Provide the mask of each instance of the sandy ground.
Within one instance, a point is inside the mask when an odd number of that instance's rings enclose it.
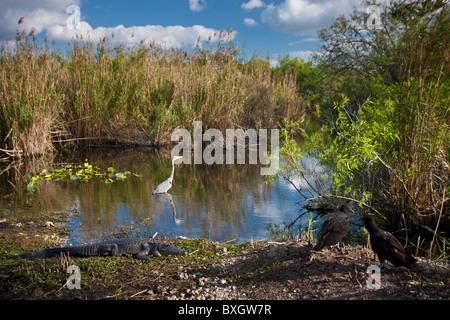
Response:
[[[434,264],[422,259],[411,268],[395,267],[387,262],[384,269],[379,273],[379,285],[374,281],[377,274],[369,274],[367,269],[372,265],[376,267],[379,263],[370,248],[359,246],[328,249],[318,252],[313,251],[311,245],[304,241],[287,243],[269,244],[251,249],[246,253],[236,257],[223,260],[220,267],[224,274],[231,274],[238,278],[240,274],[248,274],[248,269],[255,265],[259,265],[258,271],[243,281],[245,285],[233,291],[231,298],[246,299],[352,299],[360,300],[373,299],[449,299],[450,295],[449,278],[449,269],[439,264]],[[267,268],[261,267],[267,264]]]

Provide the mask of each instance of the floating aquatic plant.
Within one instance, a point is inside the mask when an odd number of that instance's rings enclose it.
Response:
[[[38,183],[43,180],[59,180],[68,179],[71,181],[76,181],[85,182],[92,178],[97,177],[102,178],[104,182],[108,184],[117,181],[122,181],[131,176],[135,176],[139,177],[139,175],[131,172],[130,171],[118,172],[112,167],[108,167],[106,171],[102,171],[99,167],[94,166],[88,163],[85,163],[81,165],[68,164],[59,169],[44,170],[36,175],[30,172],[26,173],[26,178],[30,180],[27,186],[28,191],[33,192],[37,191]]]

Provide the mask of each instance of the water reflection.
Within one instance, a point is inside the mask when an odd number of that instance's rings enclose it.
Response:
[[[264,184],[264,177],[260,175],[260,165],[177,165],[170,194],[152,196],[152,190],[169,176],[172,168],[170,154],[164,155],[148,150],[108,150],[100,152],[93,152],[58,160],[62,162],[81,163],[86,161],[103,169],[111,166],[120,172],[128,170],[142,175],[142,177],[132,177],[126,180],[108,184],[96,179],[83,183],[71,181],[40,181],[38,192],[29,199],[31,214],[38,215],[62,211],[73,212],[68,226],[73,230],[71,236],[72,242],[98,241],[108,235],[123,232],[135,233],[144,236],[150,236],[157,232],[161,235],[193,237],[204,237],[213,241],[227,241],[233,239],[242,242],[252,239],[264,239],[267,235],[265,228],[268,224],[279,224],[297,219],[302,198],[282,179],[268,185]]]
[[[182,224],[184,220],[178,219],[177,218],[176,207],[173,200],[172,196],[168,193],[160,193],[156,194],[151,194],[160,201],[164,203],[165,203],[169,204],[172,209],[173,215],[173,220],[176,225],[180,225]]]

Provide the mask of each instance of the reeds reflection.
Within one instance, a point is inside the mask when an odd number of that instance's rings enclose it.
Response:
[[[135,233],[141,236],[152,235],[156,232],[160,235],[194,237],[204,237],[213,241],[227,241],[233,239],[242,242],[251,239],[263,239],[266,235],[265,227],[270,223],[280,223],[294,220],[298,215],[298,207],[299,195],[281,180],[268,185],[264,185],[264,177],[260,175],[260,165],[176,165],[174,181],[169,194],[156,197],[151,195],[153,188],[169,176],[171,171],[170,156],[143,149],[139,150],[106,150],[82,154],[58,161],[81,163],[86,161],[101,168],[113,167],[119,171],[127,170],[143,175],[107,185],[99,179],[93,179],[86,183],[70,181],[42,181],[37,192],[30,200],[32,215],[49,214],[61,211],[77,212],[69,219],[69,227],[73,230],[70,238],[72,242],[96,241],[118,233]]]

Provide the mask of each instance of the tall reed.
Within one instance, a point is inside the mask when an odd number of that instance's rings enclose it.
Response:
[[[24,36],[19,36],[13,53],[8,53],[3,49],[0,59],[0,136],[4,149],[10,154],[18,156],[32,156],[47,153],[52,147],[50,138],[58,120],[54,117],[64,100],[62,93],[58,91],[61,80],[61,71],[55,60],[46,48],[39,48],[35,42],[29,43]]]

